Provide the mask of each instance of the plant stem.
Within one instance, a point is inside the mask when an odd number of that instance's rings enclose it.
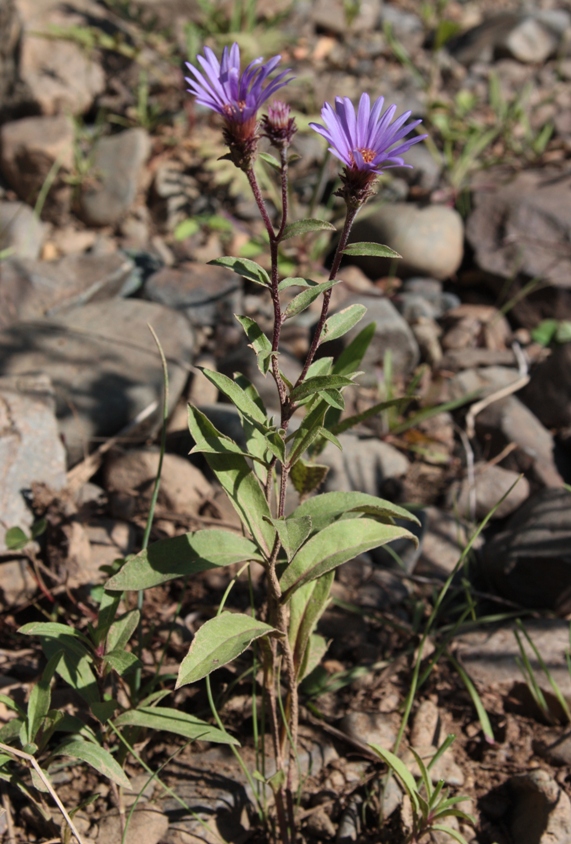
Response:
[[[305,380],[308,371],[313,361],[320,342],[323,330],[327,317],[332,290],[330,289],[324,293],[321,313],[305,363],[301,373],[295,385],[296,387]],[[329,280],[334,280],[337,276],[343,255],[343,252],[347,245],[352,226],[358,212],[359,208],[348,208],[344,226],[337,247],[329,276]]]

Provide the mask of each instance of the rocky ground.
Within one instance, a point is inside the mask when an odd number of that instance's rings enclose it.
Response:
[[[352,412],[390,396],[411,395],[407,405],[342,436],[344,452],[326,448],[327,490],[357,489],[416,506],[422,524],[419,549],[397,548],[398,564],[385,553],[366,555],[340,569],[321,632],[332,640],[321,672],[304,690],[301,766],[308,776],[299,808],[304,842],[404,841],[402,795],[367,751],[369,740],[390,748],[395,740],[421,634],[442,583],[452,573],[476,525],[492,514],[456,574],[425,646],[423,668],[437,648],[443,651],[416,697],[405,741],[429,757],[449,732],[457,736],[435,773],[464,795],[477,827],[461,827],[465,838],[487,844],[567,844],[571,839],[571,736],[567,719],[535,652],[527,651],[546,705],[538,708],[519,664],[515,619],[520,617],[563,696],[571,706],[571,677],[567,667],[571,598],[571,283],[571,9],[565,0],[527,2],[274,0],[256,5],[179,0],[1,0],[0,19],[0,573],[2,692],[23,702],[44,663],[36,643],[15,634],[21,623],[47,617],[85,626],[94,616],[101,566],[140,548],[157,462],[163,378],[151,324],[168,360],[170,389],[167,449],[153,539],[212,524],[235,525],[235,516],[203,464],[190,461],[184,406],[189,399],[207,410],[219,428],[234,436],[238,419],[196,367],[246,372],[271,408],[277,397],[255,369],[233,313],[247,313],[269,327],[272,311],[260,288],[207,261],[225,254],[263,258],[260,224],[240,173],[223,161],[219,124],[184,92],[182,60],[208,44],[219,49],[236,38],[250,56],[281,53],[298,78],[285,92],[297,114],[299,160],[292,168],[295,216],[341,217],[333,193],[337,167],[308,125],[326,99],[369,92],[422,117],[430,139],[407,155],[414,168],[383,177],[378,199],[359,220],[354,239],[385,242],[405,256],[397,267],[370,260],[343,268],[333,307],[363,301],[377,327]],[[162,733],[138,748],[153,771],[176,753],[162,774],[180,801],[148,785],[133,817],[126,842],[258,841],[247,790],[230,754],[203,742],[187,747]],[[146,592],[146,671],[161,665],[167,686],[197,626],[214,612],[228,578],[209,571],[187,585],[180,582]],[[120,822],[109,786],[85,768],[54,769],[52,780],[69,809],[98,794],[75,815],[86,842],[120,844]],[[51,826],[6,787],[0,829],[8,843],[60,840],[57,812]],[[226,721],[247,747],[252,730],[251,690],[236,667],[215,674]],[[290,242],[282,257],[284,273],[321,278],[329,247],[326,240]],[[298,372],[318,314],[313,309],[283,330],[284,371]],[[468,673],[490,718],[494,739],[487,738],[456,663]],[[174,696],[180,709],[207,714],[205,692],[192,686]],[[58,686],[53,704],[78,712],[78,700]],[[23,531],[23,548],[8,550],[4,533],[15,526]],[[134,765],[129,770],[140,789],[149,779]],[[239,584],[231,600],[247,601],[247,583]],[[274,190],[270,172],[261,174],[268,192]],[[0,702],[2,722],[11,711]]]

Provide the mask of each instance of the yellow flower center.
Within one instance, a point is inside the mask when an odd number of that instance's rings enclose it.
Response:
[[[368,148],[359,148],[358,150],[361,154],[365,163],[370,163],[374,160],[375,156],[375,152]]]

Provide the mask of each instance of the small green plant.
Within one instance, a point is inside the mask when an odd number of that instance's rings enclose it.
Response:
[[[526,683],[534,700],[545,719],[549,723],[557,723],[558,715],[554,713],[541,687],[524,644],[526,642],[532,651],[544,677],[550,687],[565,720],[571,724],[571,709],[564,695],[548,667],[539,650],[520,619],[517,619],[514,632],[520,653],[520,657],[517,661]],[[566,653],[567,665],[571,676],[571,650]],[[570,627],[570,646],[571,644],[571,625]]]
[[[410,802],[412,813],[412,824],[405,840],[405,844],[418,844],[427,833],[439,831],[444,833],[461,844],[467,844],[466,839],[455,829],[443,822],[452,817],[457,818],[467,824],[474,825],[475,819],[457,807],[469,798],[462,796],[450,796],[450,791],[445,786],[444,780],[440,780],[434,785],[430,775],[430,770],[441,756],[450,746],[454,740],[454,735],[449,735],[433,756],[427,766],[413,747],[411,751],[420,771],[420,777],[415,779],[403,761],[393,753],[375,744],[369,745],[378,756],[386,763],[390,770],[396,777],[406,793]]]
[[[530,332],[533,340],[541,345],[546,347],[552,344],[562,344],[571,342],[571,321],[566,320],[544,319]]]

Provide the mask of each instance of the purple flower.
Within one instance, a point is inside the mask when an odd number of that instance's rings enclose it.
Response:
[[[283,71],[270,81],[269,77],[281,60],[281,56],[275,56],[263,64],[263,56],[251,62],[241,74],[240,69],[240,49],[235,42],[230,48],[225,46],[220,63],[211,48],[204,47],[204,56],[197,56],[204,73],[187,62],[187,67],[194,78],[186,78],[190,93],[194,94],[198,103],[219,113],[231,124],[247,125],[249,131],[255,132],[257,113],[262,104],[277,91],[288,83],[292,78],[286,79],[289,69]]]
[[[369,174],[377,174],[391,167],[402,166],[411,167],[404,162],[402,156],[413,145],[424,139],[426,135],[418,136],[403,140],[422,121],[418,120],[405,124],[412,112],[408,111],[392,122],[396,111],[396,106],[392,105],[382,114],[384,98],[380,96],[371,108],[369,95],[365,93],[361,95],[357,114],[351,101],[347,98],[335,98],[335,112],[329,103],[324,104],[321,114],[325,127],[315,123],[309,124],[313,129],[324,137],[331,145],[328,149],[350,169]]]

